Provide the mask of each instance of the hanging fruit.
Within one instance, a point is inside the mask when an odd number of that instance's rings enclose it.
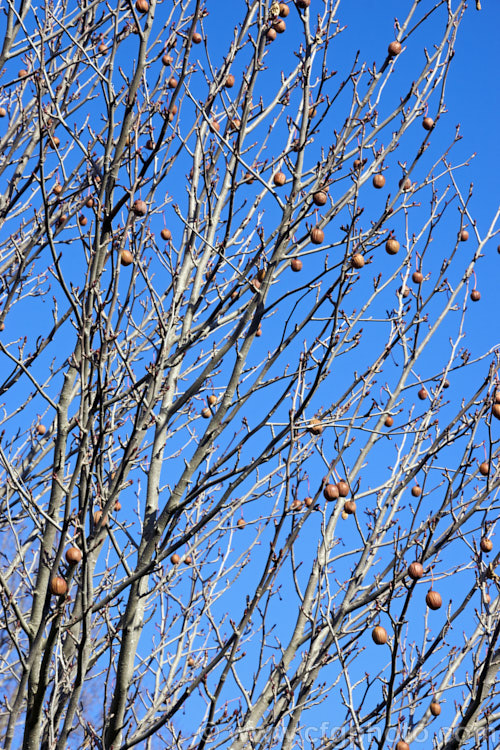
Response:
[[[376,645],[384,645],[388,640],[388,635],[386,629],[382,626],[379,625],[374,628],[372,632],[372,639]]]

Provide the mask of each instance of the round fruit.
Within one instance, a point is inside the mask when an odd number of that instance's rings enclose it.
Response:
[[[467,241],[469,238],[469,233],[466,229],[462,229],[460,233],[460,241]]]
[[[52,136],[51,139],[51,145],[55,148],[59,147],[60,143],[60,139],[56,136]]]
[[[269,28],[266,34],[266,38],[270,41],[274,41],[277,37],[277,33],[275,29],[273,28]]]
[[[36,429],[37,433],[41,436],[45,434],[46,433],[46,429],[45,425],[41,424],[36,425]]]
[[[273,23],[273,27],[276,32],[280,34],[285,32],[286,28],[286,24],[284,20],[280,19]]]
[[[298,8],[305,9],[309,7],[311,2],[311,0],[296,0]]]
[[[162,239],[166,241],[168,241],[171,239],[172,235],[170,230],[166,228],[165,228],[161,230],[160,234]]]
[[[60,183],[56,183],[53,188],[52,192],[56,195],[60,195],[62,193],[63,189],[62,185]]]
[[[310,232],[310,238],[312,243],[315,244],[322,244],[324,240],[324,233],[322,229],[318,227],[314,227]]]
[[[405,286],[402,286],[404,287],[400,287],[397,291],[397,294],[401,295],[403,298],[407,298],[409,296],[410,292],[409,288]]]
[[[132,210],[135,215],[141,217],[145,216],[147,213],[147,206],[146,202],[141,199],[136,199],[133,205]]]
[[[168,79],[167,84],[168,88],[173,89],[175,89],[177,86],[177,79],[173,76],[172,76]]]
[[[394,57],[400,54],[402,50],[402,46],[400,42],[396,40],[395,40],[388,45],[388,54],[392,57]]]
[[[279,15],[284,18],[288,16],[290,11],[289,7],[286,3],[282,2],[280,3],[279,4]]]
[[[273,181],[276,186],[282,186],[285,184],[286,180],[286,175],[281,171],[279,171],[275,173],[273,177]]]
[[[237,526],[240,530],[241,529],[245,528],[246,524],[245,520],[243,518],[239,518],[237,522]]]
[[[349,515],[354,514],[356,511],[356,505],[355,501],[351,500],[347,500],[344,504],[344,512],[348,514]]]
[[[171,55],[167,53],[165,53],[162,57],[162,61],[163,65],[168,66],[166,65],[171,65],[173,61],[173,59]]]
[[[257,337],[261,337],[262,335],[262,328],[260,323],[259,326],[255,334]]]
[[[220,132],[220,125],[218,121],[214,119],[211,122],[211,126],[212,130],[218,133]]]
[[[430,711],[433,716],[439,716],[441,713],[441,708],[440,704],[436,701],[432,701],[430,705]]]
[[[372,639],[376,645],[381,645],[387,643],[388,639],[387,630],[386,632],[385,628],[379,625],[374,628],[372,632]]]
[[[418,485],[414,485],[411,490],[411,493],[413,497],[420,497],[422,493],[422,490],[420,486]]]
[[[495,403],[492,408],[492,413],[495,418],[500,419],[500,405],[499,403]]]
[[[340,497],[347,497],[349,494],[349,487],[348,483],[344,480],[340,480],[337,484],[338,489]]]
[[[321,435],[323,431],[323,427],[320,420],[316,418],[314,418],[310,420],[308,429],[311,434],[316,435]],[[500,415],[499,418],[500,420]]]
[[[493,543],[490,538],[484,537],[483,537],[480,542],[480,547],[483,552],[488,553],[492,551],[493,547]]]
[[[301,260],[297,258],[293,258],[291,261],[290,266],[292,271],[296,272],[300,272],[303,268],[303,264]]]
[[[429,590],[426,596],[426,603],[429,608],[433,610],[438,610],[442,605],[442,599],[440,594],[432,589]]]
[[[445,390],[446,389],[450,387],[450,383],[448,379],[444,379],[442,383],[442,386]]]
[[[349,518],[349,514],[344,510],[343,509],[341,513],[341,517],[343,520],[347,520]]]
[[[326,204],[328,197],[327,193],[323,190],[321,190],[313,194],[313,203],[317,206],[322,206]]]
[[[120,261],[121,265],[126,266],[128,266],[132,264],[134,259],[132,253],[128,250],[125,249],[121,251],[120,256]]]
[[[117,512],[121,510],[122,506],[119,500],[117,500],[115,501],[114,510]]]
[[[7,115],[7,111],[4,107],[0,107],[0,117],[5,117]]]
[[[88,208],[93,208],[94,204],[94,200],[93,198],[89,196],[86,200],[85,202],[85,206]]]
[[[193,657],[189,657],[187,661],[188,666],[190,667],[194,667],[195,665],[195,660]]]
[[[353,164],[353,168],[357,170],[361,169],[363,165],[363,160],[359,158],[358,158],[354,160]]]
[[[372,183],[375,188],[380,189],[384,187],[386,181],[384,175],[379,173],[380,174],[375,174],[373,177]]]
[[[147,140],[146,145],[146,149],[150,150],[154,150],[155,146],[155,144],[154,142],[151,138]]]
[[[480,474],[484,476],[488,476],[489,472],[489,464],[486,460],[485,462],[482,462],[479,466],[479,470]]]
[[[214,406],[217,402],[218,401],[217,396],[213,395],[215,394],[211,394],[207,396],[207,401],[209,405],[210,406]]]
[[[68,563],[73,564],[79,563],[82,558],[82,551],[77,547],[73,546],[68,548],[65,554],[65,557]]]
[[[136,0],[136,2],[135,6],[138,12],[143,13],[147,13],[149,9],[149,4],[147,0]]]
[[[260,268],[257,273],[256,276],[256,277],[259,282],[263,282],[265,278],[266,274],[266,269],[264,268]]]
[[[50,584],[50,590],[52,594],[57,596],[61,596],[66,594],[68,590],[68,586],[66,580],[60,576],[56,576],[51,579]]]
[[[27,76],[28,75],[28,71],[25,69],[20,69],[18,73],[18,76],[21,78],[23,78]]]
[[[171,562],[173,565],[177,565],[180,561],[181,558],[180,557],[177,553],[173,553],[171,557]]]
[[[211,411],[208,407],[204,407],[200,412],[202,417],[206,419],[208,419],[212,416]]]
[[[420,271],[417,271],[413,272],[412,277],[413,282],[417,284],[421,284],[422,283],[424,278],[422,273]]]
[[[185,559],[185,564],[187,565],[191,565],[193,562],[193,560],[191,556],[189,554]]]
[[[86,226],[88,222],[87,218],[85,215],[81,214],[78,218],[78,222],[80,226]]]
[[[393,255],[397,254],[400,248],[400,243],[396,240],[392,238],[391,238],[386,241],[385,246],[386,252],[391,255]]]
[[[358,253],[357,253],[352,256],[351,263],[353,267],[357,269],[361,269],[365,264],[365,260],[362,254]]]
[[[302,508],[302,504],[300,500],[296,499],[294,500],[293,500],[290,507],[291,507],[291,510],[296,511],[300,510]]]
[[[340,494],[338,488],[336,484],[329,483],[325,485],[323,491],[323,495],[327,501],[332,501],[338,499]]]
[[[234,86],[235,82],[235,78],[233,74],[228,74],[225,81],[225,85],[227,88],[231,88]]]
[[[430,117],[425,117],[422,122],[422,125],[425,130],[430,131],[434,126],[434,120]]]
[[[310,507],[313,505],[314,501],[315,500],[311,497],[306,497],[304,501],[304,505],[305,503],[306,507]]]
[[[202,37],[200,33],[198,32],[194,32],[192,38],[192,42],[195,44],[200,44],[202,41]]]
[[[480,300],[481,296],[480,292],[476,289],[473,289],[471,292],[470,297],[472,301],[476,302]]]
[[[400,740],[396,745],[396,746],[395,750],[410,750],[410,746],[404,741]]]
[[[408,573],[409,577],[413,580],[418,580],[422,578],[424,574],[424,569],[421,563],[416,560],[409,565],[408,569]]]
[[[423,387],[418,391],[418,398],[421,400],[425,400],[428,398],[428,394],[427,390]]]
[[[394,422],[393,416],[389,415],[385,418],[384,423],[384,425],[389,428],[393,426]]]
[[[489,593],[486,593],[484,596],[484,600],[485,604],[489,605],[491,602],[491,597]]]
[[[412,185],[411,179],[407,177],[400,179],[399,186],[402,191],[408,191],[411,189]]]
[[[107,526],[108,524],[108,519],[107,515],[103,515],[103,511],[102,510],[99,510],[95,511],[93,516],[94,526],[98,526],[102,518],[102,526]]]

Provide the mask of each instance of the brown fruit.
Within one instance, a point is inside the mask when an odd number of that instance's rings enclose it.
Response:
[[[296,511],[300,510],[302,508],[302,504],[300,500],[296,499],[294,500],[293,500],[290,506],[291,508],[291,510]]]
[[[408,573],[409,577],[413,580],[417,580],[421,579],[424,575],[424,569],[421,563],[416,560],[409,565],[408,569]]]
[[[172,564],[175,565],[177,565],[180,561],[181,558],[180,557],[177,553],[172,554],[172,555],[170,559]]]
[[[86,226],[88,222],[87,218],[85,215],[81,214],[78,218],[78,222],[80,226]]]
[[[341,515],[342,520],[347,520],[349,518],[349,514],[344,510],[342,510]]]
[[[346,480],[338,480],[337,485],[339,492],[340,497],[347,497],[349,494],[349,486]]]
[[[198,32],[194,32],[192,38],[192,42],[195,44],[200,44],[202,41],[202,37],[200,33]]]
[[[469,238],[469,233],[466,229],[462,229],[459,236],[460,241],[467,241]]]
[[[173,76],[172,76],[168,79],[167,84],[168,88],[173,89],[175,89],[177,86],[177,79]]]
[[[195,665],[195,660],[194,658],[190,656],[187,661],[188,666],[190,667],[194,667]]]
[[[257,273],[256,275],[256,279],[260,282],[263,282],[265,278],[266,274],[266,269],[264,268],[260,268]]]
[[[63,189],[62,185],[60,183],[56,183],[53,188],[52,192],[56,195],[60,195],[62,193]]]
[[[273,23],[273,29],[279,34],[284,33],[286,29],[286,24],[284,20],[280,19],[279,19]]]
[[[336,484],[329,483],[325,485],[323,491],[323,495],[327,501],[332,501],[338,499],[340,494],[338,488]]]
[[[349,515],[354,514],[356,511],[356,505],[355,501],[351,500],[347,500],[344,504],[343,508],[344,512],[348,514]]]
[[[354,160],[353,164],[353,168],[356,170],[358,170],[362,168],[364,162],[362,159],[358,158]]]
[[[149,9],[149,4],[147,0],[136,0],[135,6],[138,12],[143,13],[147,13]]]
[[[290,263],[291,270],[294,272],[299,272],[303,269],[303,264],[301,260],[297,258],[293,258]]]
[[[406,298],[409,296],[410,292],[409,288],[405,286],[401,286],[397,291],[397,294],[403,296],[401,297]]]
[[[85,202],[85,206],[88,208],[93,208],[94,204],[94,200],[93,198],[89,196],[86,200]]]
[[[352,257],[351,262],[352,266],[357,269],[361,269],[365,264],[365,260],[363,255],[359,253],[355,253]]]
[[[500,419],[500,405],[499,403],[495,403],[492,408],[492,414],[496,419]]]
[[[432,701],[430,705],[430,711],[433,716],[439,716],[441,713],[441,708],[440,704],[436,701]]]
[[[311,2],[311,0],[296,0],[297,6],[302,9],[305,9],[309,7]]]
[[[4,107],[0,107],[0,117],[5,117],[7,115],[7,111]]]
[[[60,576],[56,576],[51,579],[50,584],[50,590],[52,594],[57,596],[61,596],[66,594],[68,590],[68,586],[66,580]]]
[[[20,69],[18,73],[19,78],[23,78],[27,76],[28,75],[28,71],[25,69]]]
[[[281,2],[280,4],[279,2],[279,15],[284,18],[288,16],[290,11],[289,7],[285,2]]]
[[[132,264],[134,260],[132,253],[128,250],[125,249],[121,251],[120,256],[120,261],[121,265],[126,266],[128,266]]]
[[[427,390],[423,387],[418,391],[418,398],[421,400],[425,400],[428,398],[428,394]]]
[[[245,520],[243,518],[239,518],[237,522],[237,526],[240,530],[241,529],[245,528],[246,524]]]
[[[202,417],[206,419],[208,419],[212,416],[211,411],[208,407],[203,407],[200,413]]]
[[[489,593],[485,593],[484,598],[484,600],[485,604],[489,605],[491,602],[491,597]]]
[[[94,512],[93,516],[94,526],[98,526],[102,518],[102,526],[104,527],[108,525],[108,519],[107,515],[103,515],[103,511],[102,510],[98,510]]]
[[[304,501],[305,506],[308,507],[308,508],[312,506],[314,502],[314,499],[311,497],[306,497]]]
[[[101,42],[98,47],[98,52],[102,54],[106,53],[107,51],[107,45],[103,42]]]
[[[162,61],[163,65],[168,66],[166,65],[171,65],[173,61],[173,59],[171,55],[167,53],[165,53],[162,57]]]
[[[400,42],[396,40],[395,40],[388,45],[388,54],[392,57],[394,57],[400,54],[402,50],[402,46]]]
[[[472,301],[476,302],[480,300],[481,296],[480,292],[476,289],[473,289],[471,292],[470,297]]]
[[[133,204],[132,210],[135,216],[142,217],[147,214],[147,206],[146,202],[141,199],[136,199]]]
[[[409,744],[404,741],[400,740],[396,745],[396,746],[395,750],[410,750],[410,748]]]
[[[146,145],[146,149],[150,150],[154,150],[155,146],[155,144],[154,142],[151,138],[147,140]]]
[[[310,238],[312,243],[315,244],[322,244],[324,240],[324,233],[322,229],[318,227],[315,227],[311,229],[310,234]]]
[[[493,547],[493,543],[490,538],[484,537],[483,537],[480,542],[480,547],[483,552],[488,553],[492,551]]]
[[[396,240],[392,238],[391,238],[386,241],[385,246],[386,252],[391,255],[396,255],[400,248],[400,243]]]
[[[165,228],[161,230],[160,234],[161,238],[165,241],[169,241],[171,238],[172,237],[171,232],[169,229]]]
[[[241,122],[239,118],[235,117],[229,121],[229,130],[233,131],[237,131],[240,127],[241,126]]]
[[[312,418],[309,422],[309,425],[308,430],[311,434],[316,435],[321,435],[323,431],[323,427],[320,420],[316,418]],[[499,418],[500,420],[500,415]]]
[[[225,81],[225,87],[230,88],[232,88],[234,86],[235,82],[235,78],[233,74],[228,74]]]
[[[394,422],[393,416],[389,415],[385,418],[384,423],[384,425],[389,428],[393,426]]]
[[[219,133],[220,131],[220,125],[218,121],[214,119],[213,119],[210,124],[211,127],[213,131]]]
[[[422,125],[425,130],[430,131],[434,126],[434,120],[430,117],[425,117],[422,122]]]
[[[217,396],[213,395],[215,394],[211,394],[207,396],[207,401],[209,405],[210,406],[214,406],[217,402],[218,401]]]
[[[114,510],[117,512],[121,510],[122,506],[119,500],[117,500],[115,501]]]
[[[59,147],[60,143],[60,139],[56,136],[52,136],[50,140],[50,145],[55,148]]]
[[[191,556],[189,554],[185,559],[185,564],[187,565],[191,565],[193,562],[193,560]]]
[[[372,639],[376,645],[383,645],[388,642],[388,637],[387,632],[384,627],[379,625],[374,628],[372,632]]]
[[[409,177],[405,177],[400,180],[399,185],[400,189],[405,192],[410,190],[412,186],[412,183],[410,178]]]
[[[286,180],[286,175],[281,171],[279,171],[275,173],[273,177],[273,181],[276,186],[282,186],[285,184]]]
[[[274,41],[277,37],[277,33],[275,29],[273,28],[269,28],[266,34],[266,37],[268,41]]]
[[[82,558],[82,552],[78,547],[72,546],[67,549],[65,555],[66,561],[71,564],[76,564],[80,562]]]
[[[313,203],[317,206],[322,206],[326,204],[328,197],[327,192],[323,190],[320,190],[313,194]]]
[[[422,493],[422,490],[420,486],[418,485],[414,485],[411,490],[411,493],[413,497],[420,497]]]
[[[485,462],[482,462],[479,466],[479,470],[480,474],[484,476],[488,476],[489,472],[489,464],[486,460]]]
[[[378,189],[380,189],[384,187],[386,182],[385,177],[381,174],[379,173],[374,175],[372,181],[373,186]]]
[[[450,387],[450,383],[448,379],[444,379],[442,382],[442,386],[445,390],[446,389]]]
[[[262,328],[260,323],[259,326],[255,334],[257,337],[261,337],[262,335]]]
[[[420,271],[417,271],[413,272],[412,277],[413,282],[417,284],[421,284],[422,283],[424,278],[422,273]]]
[[[36,429],[37,433],[41,436],[45,434],[46,433],[46,429],[45,425],[41,424],[37,424]]]
[[[442,599],[440,594],[432,589],[429,590],[426,596],[426,603],[429,608],[433,610],[438,610],[442,605]]]

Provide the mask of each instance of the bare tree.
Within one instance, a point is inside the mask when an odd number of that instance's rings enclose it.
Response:
[[[272,748],[405,748],[414,740],[441,749],[494,746],[500,712],[497,556],[491,538],[498,513],[498,351],[478,351],[464,339],[469,308],[480,299],[473,269],[497,231],[498,213],[487,228],[477,226],[470,210],[472,194],[451,158],[459,133],[443,146],[447,82],[466,2],[459,0],[409,1],[405,19],[385,18],[387,32],[372,62],[354,48],[344,21],[356,4],[334,0],[203,2],[196,0],[30,3],[4,2],[0,142],[2,426],[0,456],[2,634],[0,640],[1,719],[7,748]]]

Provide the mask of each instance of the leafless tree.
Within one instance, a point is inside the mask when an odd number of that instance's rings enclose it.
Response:
[[[487,227],[476,226],[461,172],[451,159],[459,131],[445,144],[446,87],[462,20],[475,11],[462,0],[411,0],[397,22],[379,5],[386,34],[374,42],[375,62],[359,51],[344,19],[358,12],[348,0],[203,2],[199,0],[6,2],[2,17],[0,155],[2,423],[0,458],[2,632],[0,638],[1,721],[5,748],[273,748],[404,748],[426,737],[425,748],[494,747],[500,716],[498,558],[492,539],[497,516],[499,431],[498,350],[476,351],[467,320],[479,295],[473,269],[497,231],[498,214]]]

